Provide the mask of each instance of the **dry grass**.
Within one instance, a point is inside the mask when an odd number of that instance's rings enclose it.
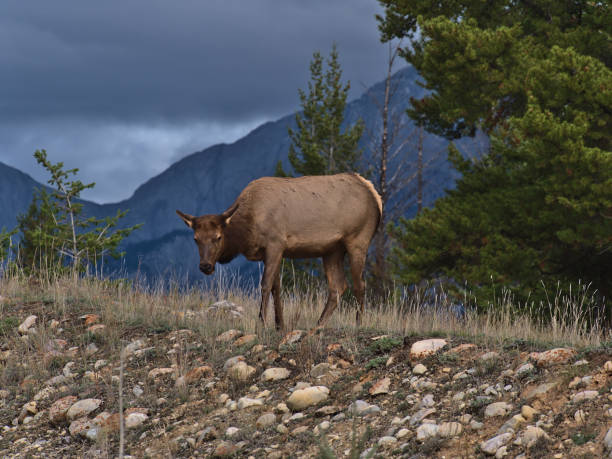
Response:
[[[0,317],[15,320],[11,310],[16,303],[43,303],[53,316],[68,319],[76,314],[97,313],[107,328],[103,337],[92,337],[98,345],[109,346],[115,353],[141,329],[160,332],[188,328],[205,340],[207,357],[212,359],[225,345],[214,340],[216,336],[229,328],[237,328],[246,333],[257,333],[260,344],[276,345],[282,336],[273,329],[273,307],[269,306],[268,325],[263,329],[258,321],[259,289],[240,289],[226,282],[218,284],[207,290],[174,288],[162,286],[151,288],[140,288],[127,281],[111,281],[85,277],[75,282],[70,276],[51,280],[29,280],[19,275],[5,275],[0,280],[0,295],[8,299],[0,303]],[[592,303],[588,289],[583,287],[578,292],[556,293],[546,305],[531,305],[527,313],[519,313],[509,296],[504,295],[484,313],[478,314],[469,310],[461,316],[454,314],[444,294],[425,301],[419,293],[390,296],[385,302],[369,301],[361,329],[394,335],[437,336],[458,337],[489,346],[498,346],[513,342],[527,342],[540,347],[566,345],[581,348],[597,348],[611,341],[610,332],[603,329],[601,321],[588,312],[597,306]],[[308,329],[314,326],[325,303],[327,292],[321,288],[312,288],[305,292],[284,292],[285,321],[291,329]],[[344,338],[343,345],[350,349],[356,347],[355,307],[346,300],[333,314],[326,328]],[[223,298],[244,307],[244,316],[238,319],[206,314],[206,307]],[[44,332],[46,324],[44,317],[40,317],[38,325]],[[548,316],[547,320],[533,318],[538,316],[537,311],[542,311],[541,317]]]

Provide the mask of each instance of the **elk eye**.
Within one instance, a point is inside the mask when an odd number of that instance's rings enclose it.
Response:
[[[221,240],[221,235],[217,235],[219,236],[216,236],[215,241],[217,241],[217,242]]]

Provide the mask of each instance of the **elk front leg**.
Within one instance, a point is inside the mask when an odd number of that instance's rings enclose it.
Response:
[[[275,310],[275,325],[277,330],[285,330],[283,315],[283,306],[281,302],[280,277],[280,270],[278,271],[272,288],[272,292]]]

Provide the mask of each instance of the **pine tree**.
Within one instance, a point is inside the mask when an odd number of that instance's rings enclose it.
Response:
[[[58,270],[62,269],[62,258],[58,251],[61,242],[60,228],[57,224],[55,215],[59,213],[59,207],[46,190],[42,188],[36,191],[27,212],[17,217],[18,224],[17,228],[21,234],[16,260],[18,265],[27,273],[33,273],[45,269]]]
[[[65,170],[62,161],[55,164],[49,161],[45,150],[37,150],[34,154],[36,159],[49,173],[51,177],[47,182],[53,187],[50,191],[40,190],[35,196],[26,214],[18,218],[22,241],[18,249],[18,262],[26,271],[35,272],[44,268],[55,273],[60,272],[69,267],[75,276],[91,268],[101,269],[106,254],[116,258],[120,256],[119,246],[122,240],[142,225],[116,229],[118,222],[127,212],[118,210],[117,215],[101,218],[83,216],[83,205],[79,200],[81,191],[95,187],[94,183],[84,184],[79,180],[70,180],[71,176],[76,176],[78,169]]]
[[[606,299],[612,294],[612,51],[609,2],[552,2],[544,0],[517,2],[509,0],[448,2],[381,0],[386,9],[380,21],[383,38],[408,37],[410,44],[402,54],[420,72],[430,93],[422,99],[413,101],[408,113],[428,130],[451,139],[474,134],[478,128],[486,132],[491,140],[489,154],[479,161],[466,160],[451,148],[449,158],[462,175],[457,188],[413,220],[402,220],[395,230],[397,244],[393,261],[397,278],[408,283],[443,275],[452,277],[485,299],[503,287],[511,288],[520,299],[537,298],[542,284],[590,283]]]
[[[319,52],[314,52],[310,67],[311,76],[308,86],[308,93],[300,89],[299,94],[302,109],[301,113],[296,114],[297,129],[288,129],[291,141],[288,156],[294,172],[301,175],[326,175],[349,171],[357,171],[362,153],[358,146],[363,130],[363,123],[360,121],[342,131],[347,97],[351,82],[342,83],[342,73],[338,59],[337,47],[334,45],[327,61],[327,69],[324,69],[323,58]],[[279,160],[277,171],[277,176],[288,176]]]

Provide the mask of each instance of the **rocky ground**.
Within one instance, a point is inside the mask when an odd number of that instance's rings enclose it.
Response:
[[[93,310],[88,314],[64,309],[53,318],[46,303],[16,304],[11,305],[15,321],[2,321],[0,352],[0,457],[118,457],[120,445],[120,411],[125,425],[125,454],[135,457],[348,457],[465,458],[469,457],[550,458],[601,458],[612,454],[612,349],[547,349],[516,340],[491,348],[467,338],[385,335],[368,329],[349,336],[331,328],[313,337],[297,330],[274,342],[233,328],[207,339],[189,329],[133,327],[123,333],[124,359],[109,344],[110,329]],[[240,310],[227,303],[218,306],[231,316],[240,316]]]

